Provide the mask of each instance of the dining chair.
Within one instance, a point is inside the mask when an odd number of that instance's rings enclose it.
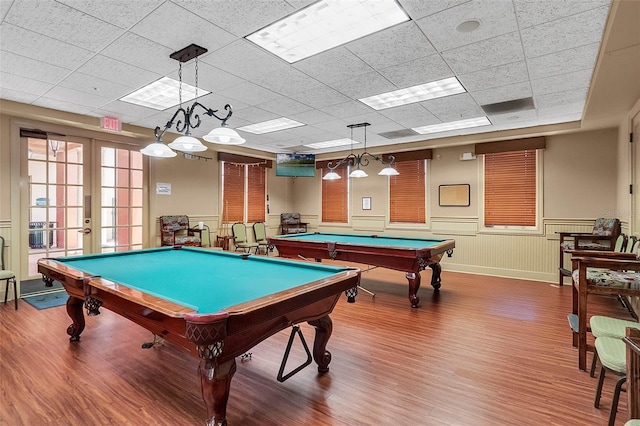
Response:
[[[0,262],[1,266],[0,275],[0,281],[6,281],[4,302],[6,305],[8,298],[8,294],[10,283],[13,283],[13,288],[15,305],[15,309],[18,310],[18,298],[16,277],[13,271],[5,269],[5,251],[6,243],[4,237],[0,236]]]
[[[234,238],[234,244],[237,252],[240,249],[246,252],[251,252],[251,249],[255,248],[256,254],[259,247],[258,243],[253,243],[248,241],[246,230],[246,224],[238,222],[232,225],[232,231]]]

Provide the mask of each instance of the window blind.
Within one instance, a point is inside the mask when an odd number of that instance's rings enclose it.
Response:
[[[517,151],[487,154],[484,155],[484,208],[485,212],[484,216],[485,226],[536,226],[536,166],[537,150],[523,150]]]
[[[426,160],[413,160],[411,161],[404,161],[395,163],[396,170],[401,174],[394,176],[390,176],[389,180],[390,186],[389,194],[390,200],[390,222],[415,223],[426,223],[425,192]]]
[[[349,181],[348,174],[348,166],[344,164],[334,170],[343,178],[336,180],[322,180],[322,222],[329,222],[347,223],[349,210],[348,207],[348,185]],[[329,170],[322,169],[323,177]]]
[[[237,164],[225,162],[223,170],[224,175],[223,182],[223,208],[222,217],[224,222],[244,222],[244,170],[245,166],[241,164]]]
[[[264,165],[248,165],[247,168],[248,188],[247,207],[247,222],[264,222],[266,215],[266,169]]]

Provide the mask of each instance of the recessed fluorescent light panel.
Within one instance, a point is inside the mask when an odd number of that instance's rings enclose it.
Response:
[[[359,143],[358,141],[352,140],[347,138],[340,139],[308,144],[303,145],[306,147],[317,149],[327,148],[341,146],[351,145],[352,141],[354,145]]]
[[[134,104],[151,108],[158,110],[163,110],[180,104],[180,82],[168,77],[164,77],[121,98],[119,100]],[[182,85],[182,102],[188,102],[196,98],[196,88],[183,82]],[[201,89],[197,89],[197,97],[206,95],[212,92]]]
[[[295,62],[354,40],[409,20],[408,16],[395,0],[365,0],[355,1],[333,0],[321,0],[246,37],[250,41],[290,63]]]
[[[492,124],[486,116],[469,119],[456,121],[421,127],[413,128],[411,129],[420,134],[425,134],[441,132],[459,129],[469,128],[483,126]]]
[[[444,79],[423,84],[382,94],[360,99],[358,100],[376,110],[380,110],[398,106],[452,95],[467,92],[455,76],[450,78]]]
[[[248,132],[254,134],[263,134],[297,127],[304,126],[305,124],[289,119],[285,117],[280,118],[237,128],[236,130],[240,130]]]

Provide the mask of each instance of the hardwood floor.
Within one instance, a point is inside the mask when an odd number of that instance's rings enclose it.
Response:
[[[333,355],[329,373],[319,377],[313,364],[282,384],[275,379],[290,331],[283,331],[253,348],[250,362],[238,362],[238,370],[233,379],[227,413],[230,426],[299,425],[606,425],[614,380],[606,379],[600,410],[593,407],[596,379],[577,369],[577,350],[571,346],[571,334],[566,318],[571,302],[570,286],[559,288],[543,283],[455,273],[443,271],[441,294],[435,296],[429,283],[430,271],[423,272],[420,308],[411,309],[407,295],[408,287],[403,273],[378,269],[363,273],[363,286],[377,293],[374,299],[361,291],[355,304],[348,304],[343,296],[333,312],[334,331],[328,346]],[[100,316],[87,318],[87,325],[80,342],[69,342],[65,331],[70,322],[64,306],[40,311],[21,301],[17,312],[11,303],[0,306],[0,425],[203,425],[205,414],[196,373],[198,359],[169,344],[145,350],[140,344],[150,339],[150,332],[104,309]],[[614,298],[592,298],[591,312],[625,318],[629,316]],[[623,425],[628,418],[626,396],[621,396],[616,426]],[[288,372],[303,355],[298,341],[289,362]],[[301,327],[309,344],[313,344],[313,328],[304,323]]]

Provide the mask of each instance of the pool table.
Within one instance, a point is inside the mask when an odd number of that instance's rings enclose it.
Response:
[[[431,284],[435,291],[439,291],[441,284],[441,267],[439,263],[445,251],[450,254],[455,246],[455,241],[450,239],[431,239],[385,236],[349,234],[325,233],[316,232],[310,233],[280,235],[268,238],[269,245],[276,248],[281,257],[290,258],[304,258],[317,260],[326,259],[350,261],[358,263],[397,270],[405,272],[409,285],[409,300],[413,308],[418,307],[420,299],[417,295],[421,283],[420,271],[429,266],[432,270]]]
[[[89,316],[100,314],[99,308],[103,307],[131,320],[168,341],[174,342],[200,358],[198,374],[206,407],[208,425],[226,425],[226,410],[231,380],[236,370],[235,358],[278,331],[304,321],[315,327],[313,357],[320,373],[326,373],[332,356],[325,348],[332,331],[332,323],[329,316],[343,291],[352,292],[360,282],[360,271],[356,268],[344,268],[190,247],[165,247],[115,253],[88,255],[38,260],[38,269],[47,285],[51,285],[54,280],[60,281],[69,295],[66,308],[72,322],[66,331],[72,341],[78,341],[85,326],[83,305]]]

